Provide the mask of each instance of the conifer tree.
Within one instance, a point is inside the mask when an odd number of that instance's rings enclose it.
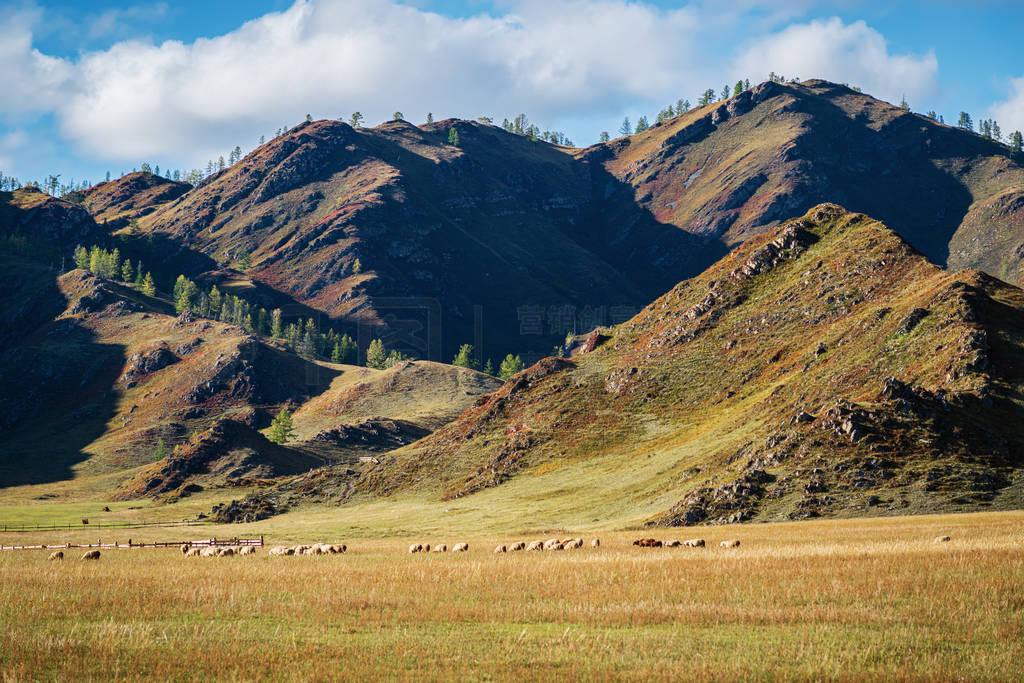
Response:
[[[362,268],[360,259],[356,258],[352,266],[352,270],[353,274],[360,274]]]
[[[360,112],[356,111],[351,116],[349,122],[352,127],[355,128],[359,127],[364,117]]]
[[[494,369],[492,361],[489,357],[484,365],[483,372],[486,374],[494,376]]]
[[[73,257],[77,268],[82,269],[88,269],[90,263],[89,254],[85,247],[79,245],[74,249]]]
[[[610,137],[608,132],[603,130],[600,134],[599,138],[599,142],[601,143],[605,143],[609,141]]]
[[[448,144],[458,147],[460,145],[460,141],[458,132],[454,126],[449,131],[448,140]]]
[[[469,344],[463,344],[460,347],[458,352],[452,362],[452,365],[472,369],[476,368],[478,364],[474,356],[474,347]]]
[[[1013,132],[1010,139],[1010,146],[1014,151],[1021,152],[1024,147],[1024,135],[1022,135],[1021,131],[1018,130]]]
[[[119,249],[115,248],[108,257],[106,265],[106,276],[111,279],[116,279],[120,277],[121,273],[121,259]]]
[[[507,380],[511,377],[524,369],[523,361],[519,355],[514,356],[509,353],[502,362],[500,366],[499,374],[499,378],[503,380]]]
[[[90,251],[89,262],[89,270],[95,274],[102,274],[104,255],[101,249],[97,246],[93,246]]]
[[[366,366],[370,368],[382,370],[385,369],[387,358],[383,343],[381,339],[373,339],[367,349],[366,358]]]
[[[624,119],[618,131],[621,136],[627,136],[631,135],[633,131],[631,123],[627,115]]]
[[[130,259],[126,259],[122,267],[121,272],[121,279],[125,282],[132,282],[134,278],[134,271],[132,267]]]
[[[637,122],[635,132],[638,134],[647,130],[648,130],[649,126],[646,116],[640,116]]]
[[[281,445],[285,444],[288,440],[294,438],[294,430],[292,424],[292,413],[286,409],[282,409],[273,419],[271,425],[268,439],[274,443]]]
[[[391,350],[387,357],[384,364],[384,370],[393,367],[401,362],[408,360],[408,357],[396,350]]]
[[[251,260],[250,255],[247,249],[243,247],[239,255],[239,263],[241,270],[246,271],[250,268],[251,264]]]
[[[152,277],[151,273],[147,272],[144,277],[140,285],[142,292],[148,296],[155,296],[156,292],[155,283]]]
[[[256,326],[256,334],[264,336],[269,332],[269,317],[267,311],[262,307],[259,309]]]
[[[733,89],[733,96],[741,94],[745,88],[744,86],[744,82],[741,80],[736,82]]]
[[[271,311],[270,317],[271,319],[270,335],[274,338],[282,338],[282,312],[280,308],[276,308]]]
[[[972,120],[970,116],[967,112],[961,111],[959,115],[957,126],[964,129],[969,130],[973,130],[973,124]]]

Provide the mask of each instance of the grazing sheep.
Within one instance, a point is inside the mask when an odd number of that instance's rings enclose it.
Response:
[[[705,547],[705,539],[688,539],[683,542],[683,545],[687,547],[697,548],[698,547]]]
[[[534,541],[530,542],[528,546],[526,547],[526,551],[544,551],[544,542],[539,540]]]
[[[344,544],[335,544],[331,545],[331,554],[344,554],[347,550],[347,546]]]
[[[563,542],[560,549],[573,549],[582,547],[583,543],[582,539],[571,539],[567,542]]]
[[[681,545],[680,541],[673,539],[664,542],[664,546],[667,547],[678,547]]]
[[[950,536],[939,536],[934,539],[934,542],[939,543],[945,542],[949,542],[951,540]]]
[[[737,547],[741,545],[739,540],[725,540],[720,543],[720,547],[727,548]]]
[[[423,543],[422,552],[431,552],[431,545],[429,544],[424,544]]]
[[[591,545],[592,548],[596,548],[600,547],[600,539],[596,538],[592,540]]]
[[[549,539],[543,543],[544,550],[551,550],[556,549],[561,549],[561,541],[558,539]]]
[[[454,545],[451,552],[467,552],[469,547],[467,543],[461,542]]]
[[[257,554],[256,546],[244,546],[238,549],[238,555],[253,555]]]
[[[200,555],[202,557],[213,557],[217,556],[218,552],[218,548],[210,546],[212,547],[206,547],[202,548]]]
[[[433,548],[431,552],[438,553],[442,553],[447,552],[447,544],[438,544]]]
[[[294,555],[299,555],[306,554],[307,550],[311,549],[311,546],[307,545],[297,545],[293,547]]]
[[[235,555],[235,550],[231,547],[223,547],[218,550],[217,556],[222,557],[227,556],[231,556]]]
[[[511,546],[510,551],[521,551],[526,549],[526,542],[517,542]]]
[[[423,548],[422,544],[417,543],[410,545],[409,549],[409,553],[412,554],[421,552]]]
[[[83,554],[81,558],[83,560],[96,560],[100,559],[101,554],[99,550],[92,550]]]
[[[294,555],[294,549],[290,547],[282,546],[277,546],[268,550],[268,555],[273,556],[279,556]]]
[[[202,548],[196,547],[191,547],[185,554],[186,557],[196,557],[201,556]]]
[[[570,537],[571,538],[566,538],[561,540],[562,545],[564,546],[572,542],[574,539]]]
[[[64,553],[61,551],[55,551],[48,556],[48,561],[62,561],[64,558]]]
[[[635,539],[632,545],[642,547],[662,547],[663,543],[662,542],[652,538]]]
[[[507,552],[507,546],[505,545],[497,545],[494,550],[494,554],[505,553]]]
[[[191,546],[187,543],[185,543],[180,546],[180,551],[183,555],[187,553]]]

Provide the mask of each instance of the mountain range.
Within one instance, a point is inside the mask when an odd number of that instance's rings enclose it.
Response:
[[[549,144],[480,121],[446,120],[418,126],[399,120],[364,129],[333,120],[301,123],[195,186],[136,172],[58,200],[31,187],[0,194],[1,263],[12,278],[0,310],[9,323],[0,338],[0,437],[0,485],[11,486],[78,480],[107,496],[177,499],[197,489],[271,481],[281,495],[299,492],[324,500],[406,495],[441,501],[503,490],[524,503],[539,495],[623,523],[690,524],[843,515],[1021,506],[1021,335],[1024,331],[1024,158],[995,141],[945,125],[835,83],[763,83],[724,101],[692,109],[632,135],[582,149]],[[257,330],[176,310],[170,286],[179,274],[300,322],[307,319],[355,338],[361,361],[372,338],[407,357],[384,371],[333,362]],[[70,266],[75,246],[114,248],[153,272],[157,292]],[[503,382],[476,370],[444,364],[467,342],[481,361],[519,353],[531,367]],[[284,408],[293,412],[295,438],[282,446],[266,439],[271,418]]]

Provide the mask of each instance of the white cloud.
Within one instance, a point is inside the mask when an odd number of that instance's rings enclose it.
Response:
[[[502,13],[451,18],[394,0],[297,0],[288,10],[266,14],[224,35],[187,42],[130,40],[68,60],[46,57],[32,47],[32,27],[39,17],[22,11],[18,20],[0,22],[0,87],[18,96],[0,101],[0,116],[22,109],[53,112],[63,139],[85,159],[137,164],[144,160],[183,168],[199,165],[238,144],[249,150],[259,136],[299,122],[307,112],[318,118],[335,118],[359,109],[370,123],[388,119],[396,108],[418,123],[431,111],[436,117],[511,116],[524,111],[541,126],[564,129],[579,142],[595,139],[601,128],[612,129],[623,114],[652,113],[666,104],[740,77],[763,78],[769,70],[849,81],[885,98],[914,97],[935,85],[936,57],[890,55],[883,37],[861,22],[845,25],[837,19],[793,26],[736,49],[733,34],[766,31],[800,13],[809,0],[789,0],[779,5],[758,0],[738,0],[739,4],[696,3],[670,10],[627,0],[518,0],[502,5]],[[94,31],[116,31],[127,14],[115,11],[92,25]],[[147,11],[167,11],[159,3]]]
[[[49,111],[59,105],[66,86],[73,72],[73,67],[63,60],[47,56],[32,47],[33,27],[40,19],[40,13],[33,9],[5,9],[0,6],[0,91],[3,95],[0,112],[4,114],[18,114]]]
[[[847,25],[837,18],[792,25],[772,35],[757,39],[735,60],[734,73],[738,75],[761,72],[770,69],[787,77],[818,78],[859,86],[868,93],[891,102],[899,102],[904,95],[912,105],[934,95],[937,90],[938,61],[932,51],[920,56],[891,54],[884,36],[860,20]]]
[[[534,0],[520,3],[507,15],[455,19],[389,2],[366,3],[301,0],[286,11],[263,16],[226,35],[189,44],[126,42],[85,56],[78,65],[78,89],[59,110],[63,133],[86,153],[127,160],[192,152],[202,157],[237,143],[241,132],[269,133],[283,124],[292,125],[308,112],[320,117],[336,117],[358,109],[372,122],[385,119],[397,108],[418,122],[431,110],[438,116],[512,115],[523,110],[542,122],[599,107],[613,112],[662,92],[681,92],[694,77],[688,37],[696,30],[694,17],[686,10],[665,11],[619,0],[541,2]]]
[[[1010,79],[1010,95],[1006,100],[993,105],[989,110],[990,116],[998,122],[1003,133],[1008,136],[1015,130],[1024,131],[1024,76]]]

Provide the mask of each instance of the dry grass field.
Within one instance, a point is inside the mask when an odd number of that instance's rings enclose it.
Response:
[[[559,552],[492,554],[495,543],[573,534],[553,531],[522,535],[373,539],[318,538],[313,525],[302,540],[348,542],[348,554],[318,557],[183,558],[177,550],[108,550],[98,562],[82,562],[76,550],[62,563],[47,563],[44,551],[0,551],[0,669],[5,679],[157,678],[298,679],[375,678],[478,679],[595,679],[899,678],[1021,680],[1024,671],[1024,512],[1010,512],[585,534],[585,549]],[[707,549],[633,548],[632,538],[707,538]],[[471,543],[467,554],[408,555],[411,541]],[[137,540],[232,533],[232,526],[206,529],[133,531]],[[82,532],[31,535],[34,542],[86,541]],[[717,547],[727,537],[741,540],[739,549]],[[29,534],[7,534],[4,543],[28,541]],[[601,548],[588,547],[592,537],[600,536]],[[950,543],[933,542],[938,535],[951,535]]]

